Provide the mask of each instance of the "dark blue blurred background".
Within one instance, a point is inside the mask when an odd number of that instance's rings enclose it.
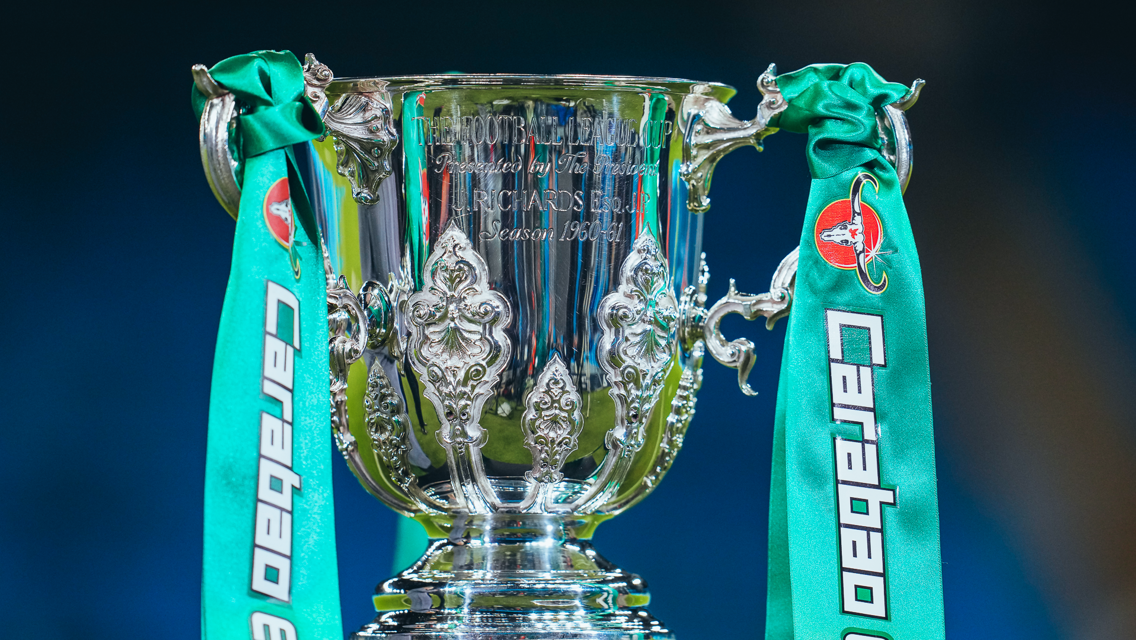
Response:
[[[753,82],[770,61],[785,72],[811,63],[865,61],[897,83],[926,77],[928,89],[910,114],[918,165],[906,199],[924,264],[937,433],[947,627],[951,638],[1111,640],[1136,637],[1136,313],[1131,224],[1135,139],[1128,21],[1109,6],[971,0],[911,2],[480,3],[443,1],[419,3],[199,4],[67,5],[28,3],[3,9],[5,80],[0,192],[0,638],[111,640],[197,638],[206,411],[215,334],[228,271],[233,222],[214,201],[202,175],[189,99],[189,67],[264,47],[314,53],[340,75],[388,75],[448,71],[659,75],[721,81],[739,87],[734,113],[751,118],[759,97]],[[595,542],[610,559],[650,580],[654,612],[684,640],[762,637],[771,426],[783,325],[771,333],[738,321],[726,330],[751,335],[760,348],[753,400],[738,393],[733,372],[709,363],[694,425],[669,479],[645,503],[600,528]],[[741,150],[718,165],[706,228],[713,300],[734,276],[743,290],[763,290],[776,263],[796,243],[808,187],[802,137],[782,133],[767,140],[765,154]],[[344,623],[351,630],[374,616],[368,594],[390,571],[395,516],[360,490],[344,465],[336,465],[336,497]],[[702,474],[724,456],[733,463],[730,478]]]

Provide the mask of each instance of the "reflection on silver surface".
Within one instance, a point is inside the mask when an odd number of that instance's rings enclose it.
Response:
[[[692,417],[705,343],[681,350],[677,334],[685,326],[677,295],[699,279],[701,217],[688,207],[687,177],[698,174],[701,210],[714,162],[731,149],[761,141],[769,118],[782,106],[775,84],[762,84],[770,96],[753,122],[733,120],[722,103],[733,91],[715,83],[635,78],[464,76],[331,80],[311,58],[309,92],[335,143],[336,163],[315,165],[315,204],[329,247],[338,248],[346,208],[321,185],[353,194],[357,207],[358,248],[339,249],[332,262],[345,269],[357,253],[368,331],[367,426],[373,464],[351,466],[366,485],[387,488],[436,535],[446,534],[416,566],[381,586],[376,601],[381,615],[355,637],[491,637],[520,630],[542,638],[668,638],[669,634],[642,609],[649,599],[643,581],[605,563],[584,541],[601,519],[627,508],[650,493],[670,467]],[[367,99],[373,103],[363,140],[343,119]],[[360,169],[359,159],[389,157],[390,177]],[[356,154],[383,133],[397,145]]]
[[[358,298],[348,289],[345,277],[335,277],[328,254],[325,248],[323,254],[326,280],[329,338],[331,419],[332,433],[338,449],[354,472],[369,492],[396,511],[406,514],[410,514],[406,501],[387,489],[383,484],[368,474],[357,440],[351,432],[347,404],[347,381],[349,365],[361,358],[365,349],[367,329],[366,317]]]
[[[410,470],[409,455],[410,449],[408,427],[410,420],[406,414],[401,395],[397,392],[384,371],[381,361],[375,360],[371,366],[364,403],[368,430],[374,452],[380,465],[389,470],[391,476],[400,488],[407,491],[412,483],[416,484],[416,478]]]
[[[473,513],[485,513],[500,508],[501,504],[485,473],[481,451],[490,434],[480,426],[479,416],[512,352],[512,345],[504,331],[513,318],[510,306],[502,293],[488,289],[486,264],[474,250],[467,237],[454,223],[442,235],[425,265],[422,290],[412,295],[409,301],[411,330],[407,350],[410,362],[424,387],[424,394],[433,404],[442,427],[435,434],[446,453],[454,495],[453,509]]]
[[[658,398],[676,346],[674,335],[678,319],[678,305],[668,279],[667,266],[657,242],[649,235],[642,235],[635,243],[633,252],[625,259],[619,273],[618,287],[601,300],[598,317],[602,330],[598,356],[611,389],[609,394],[615,402],[615,423],[607,433],[604,442],[608,452],[588,492],[565,508],[572,513],[589,513],[607,503],[623,483],[633,457],[643,446],[647,438],[646,427]]]
[[[540,485],[538,492],[534,492],[531,504],[544,513],[551,509],[547,501],[547,485],[556,483],[563,479],[562,468],[566,457],[578,448],[578,438],[583,426],[583,419],[580,410],[581,398],[571,378],[571,374],[558,354],[554,354],[538,378],[533,389],[525,400],[525,412],[522,418],[522,427],[525,438],[525,445],[532,455],[533,469],[525,472],[525,478]]]
[[[659,456],[654,467],[644,480],[642,484],[649,489],[655,487],[669,469],[682,446],[686,431],[694,415],[696,395],[702,384],[702,363],[704,352],[704,344],[698,341],[693,348],[681,375],[678,388],[671,405],[671,412],[667,419],[667,427],[664,433]]]
[[[233,218],[237,218],[241,193],[236,172],[239,166],[238,159],[233,157],[229,143],[230,134],[237,111],[235,96],[215,82],[204,65],[196,64],[191,69],[196,87],[207,98],[199,126],[199,147],[207,181],[218,201]]]
[[[779,265],[772,279],[769,292],[755,295],[738,293],[734,279],[730,279],[728,293],[705,312],[703,332],[707,351],[720,363],[738,370],[739,387],[746,395],[756,395],[755,391],[747,383],[748,376],[755,362],[754,345],[750,340],[743,338],[727,341],[720,331],[720,322],[726,314],[738,314],[750,321],[765,316],[767,329],[772,329],[777,320],[788,315],[791,302],[797,268],[799,249],[794,249]]]

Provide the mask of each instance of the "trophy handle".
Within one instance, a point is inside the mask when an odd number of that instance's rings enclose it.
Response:
[[[236,173],[240,163],[233,155],[229,144],[230,130],[234,123],[237,112],[235,96],[215,82],[204,65],[196,64],[190,69],[195,85],[207,99],[201,117],[199,128],[199,143],[201,159],[208,183],[216,198],[222,206],[235,220],[238,216],[241,191]]]
[[[776,66],[771,64],[756,82],[763,97],[754,120],[743,121],[734,117],[726,105],[710,96],[692,95],[683,100],[681,121],[684,127],[684,161],[680,174],[689,187],[687,208],[697,213],[708,211],[710,204],[708,195],[713,171],[718,161],[729,152],[744,146],[754,146],[761,152],[763,138],[779,130],[768,124],[789,106],[776,83]],[[704,308],[709,274],[703,252],[697,286],[690,286],[683,294],[679,335],[685,352],[692,353],[703,341],[705,351],[722,364],[738,370],[740,389],[748,395],[756,395],[746,381],[754,363],[754,344],[744,337],[729,342],[720,331],[721,318],[733,312],[751,320],[765,315],[768,327],[788,313],[799,252],[795,249],[782,262],[775,273],[769,292],[753,295],[739,293],[732,278],[728,294],[708,309]]]
[[[710,208],[709,192],[712,174],[717,162],[728,153],[743,146],[755,146],[760,152],[763,138],[776,132],[777,128],[769,126],[770,120],[786,108],[787,104],[776,83],[776,66],[772,63],[758,79],[757,85],[763,96],[754,120],[744,121],[737,119],[726,105],[711,96],[694,94],[686,97],[681,105],[680,125],[684,127],[683,163],[679,173],[689,187],[687,208],[699,214]]]
[[[762,151],[762,139],[778,130],[768,125],[773,118],[789,106],[776,83],[776,66],[771,64],[756,83],[763,96],[754,120],[742,121],[734,117],[726,105],[709,96],[692,94],[685,99],[682,108],[682,121],[684,128],[684,162],[680,174],[689,186],[688,209],[701,214],[710,208],[708,193],[713,169],[722,156],[742,146],[753,146]],[[738,370],[739,386],[746,395],[756,395],[746,381],[754,363],[754,344],[744,337],[729,342],[721,333],[720,324],[723,317],[734,312],[751,321],[763,315],[770,330],[778,319],[788,314],[793,292],[799,252],[798,247],[782,260],[774,275],[768,292],[755,295],[739,293],[732,278],[728,293],[708,310],[703,307],[706,299],[705,288],[708,272],[703,253],[698,287],[691,286],[684,294],[682,322],[679,331],[684,350],[690,353],[699,340],[705,340],[705,350],[720,363]],[[883,156],[895,167],[901,190],[905,190],[910,180],[913,162],[913,144],[904,112],[915,104],[925,83],[919,78],[901,99],[879,111],[876,117]]]
[[[772,329],[777,320],[788,315],[795,285],[799,249],[795,248],[781,262],[774,274],[768,292],[754,295],[741,293],[736,290],[735,281],[731,279],[728,293],[707,310],[702,305],[706,301],[705,286],[709,276],[704,253],[702,254],[699,285],[690,287],[684,295],[681,310],[683,320],[679,335],[685,350],[693,351],[697,342],[703,341],[707,352],[721,364],[738,370],[739,387],[747,395],[757,395],[746,381],[755,361],[753,342],[743,337],[729,342],[721,332],[720,323],[727,314],[736,313],[750,321],[765,316],[767,329]]]
[[[680,121],[685,128],[681,177],[688,183],[688,210],[701,214],[709,209],[710,201],[708,196],[713,171],[718,161],[729,152],[744,146],[754,146],[761,152],[763,138],[779,130],[768,125],[772,118],[785,110],[788,104],[776,83],[776,66],[772,63],[758,79],[757,86],[763,97],[754,120],[743,121],[736,118],[725,104],[712,97],[704,95],[689,95],[683,101]],[[918,78],[902,98],[880,110],[876,116],[883,156],[895,167],[902,191],[906,190],[913,169],[913,145],[906,117],[904,112],[915,104],[926,81]]]
[[[906,94],[899,100],[892,104],[886,106],[876,115],[877,125],[882,143],[882,155],[895,167],[900,185],[901,193],[905,192],[911,177],[913,166],[913,145],[906,117],[904,112],[916,103],[925,83],[924,79],[916,79]]]

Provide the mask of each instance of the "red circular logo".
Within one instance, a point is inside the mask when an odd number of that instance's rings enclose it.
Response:
[[[855,244],[862,241],[866,256],[866,262],[871,262],[879,251],[883,236],[881,222],[876,212],[867,203],[861,203],[862,221],[859,225],[855,223],[850,198],[833,202],[822,211],[817,220],[814,234],[817,248],[823,258],[832,266],[842,269],[855,269],[857,265]]]
[[[267,227],[275,239],[284,247],[290,249],[294,233],[294,221],[287,177],[277,180],[267,192],[264,203],[264,215]]]

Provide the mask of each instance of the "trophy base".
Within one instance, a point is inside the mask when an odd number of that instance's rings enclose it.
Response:
[[[499,514],[483,516],[456,516],[448,538],[434,541],[420,560],[404,572],[378,586],[374,601],[379,616],[350,637],[354,640],[674,640],[674,635],[644,609],[651,599],[644,580],[611,564],[594,550],[589,541],[576,539],[570,516],[515,514]]]

